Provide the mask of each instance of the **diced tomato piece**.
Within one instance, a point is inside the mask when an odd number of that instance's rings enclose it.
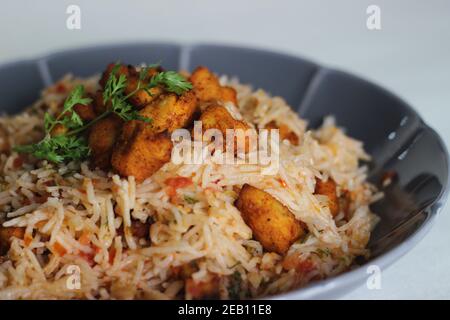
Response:
[[[116,253],[116,251],[114,247],[111,247],[109,250],[109,263],[112,265],[114,261]]]
[[[216,276],[212,276],[210,281],[206,281],[196,282],[191,278],[186,280],[185,286],[185,290],[188,295],[194,300],[207,299],[217,299],[220,294],[219,290],[220,278]]]
[[[180,188],[184,188],[193,184],[193,183],[191,178],[178,176],[179,177],[174,177],[166,179],[165,182],[168,187],[166,190],[167,195],[170,197],[170,202],[173,203],[177,203],[179,199],[178,199],[177,195],[176,190]]]
[[[79,256],[82,258],[87,261],[90,266],[92,267],[94,264],[94,260],[93,260],[95,255],[93,253],[89,253],[81,252],[80,251]]]
[[[283,268],[287,270],[294,269],[299,273],[305,274],[315,269],[315,267],[314,263],[310,260],[300,260],[298,256],[294,255],[289,255],[282,261]]]
[[[175,189],[182,188],[186,187],[192,184],[193,184],[192,179],[187,177],[183,177],[179,176],[180,177],[175,177],[169,178],[165,180],[166,185]]]
[[[86,232],[83,232],[79,239],[78,240],[80,243],[81,244],[86,246],[87,245],[90,243],[90,233]]]
[[[286,182],[282,179],[280,177],[278,180],[280,184],[283,188],[286,188],[287,186]]]
[[[48,195],[37,195],[34,197],[34,201],[37,203],[41,203],[39,204],[45,203],[48,199]]]
[[[303,273],[307,273],[315,269],[315,267],[314,263],[309,260],[304,260],[300,261],[296,268],[297,271]]]
[[[58,83],[55,88],[55,91],[58,93],[64,93],[66,90],[66,88],[64,84],[62,83]]]
[[[20,156],[16,157],[13,161],[13,167],[16,169],[21,168],[24,162],[24,159]]]
[[[53,244],[53,249],[57,255],[58,254],[60,256],[64,256],[67,252],[67,251],[59,242],[55,242],[54,246]]]
[[[31,243],[33,239],[32,235],[28,234],[25,234],[24,239],[25,246],[29,246]]]
[[[54,180],[49,180],[45,182],[44,181],[44,185],[49,187],[57,185],[56,184]]]

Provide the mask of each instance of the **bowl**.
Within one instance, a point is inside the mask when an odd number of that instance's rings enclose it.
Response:
[[[302,117],[307,119],[312,127],[319,125],[324,116],[332,114],[349,135],[363,141],[367,152],[372,155],[373,160],[369,165],[369,180],[379,186],[383,176],[388,172],[395,172],[394,183],[384,189],[385,197],[373,205],[373,210],[382,218],[372,234],[369,245],[372,254],[369,260],[359,262],[352,270],[337,276],[312,283],[308,286],[270,297],[276,299],[326,299],[335,298],[363,284],[375,266],[383,270],[415,246],[431,228],[447,197],[449,182],[449,158],[445,145],[437,133],[427,125],[411,107],[386,89],[351,74],[323,66],[298,57],[258,49],[208,44],[181,45],[166,43],[136,43],[132,44],[109,45],[63,51],[35,59],[11,63],[0,67],[0,111],[8,113],[16,113],[37,99],[42,89],[69,72],[77,76],[89,76],[103,70],[108,63],[119,60],[131,64],[149,63],[159,61],[168,69],[182,69],[189,70],[198,65],[205,65],[217,73],[238,77],[242,83],[247,83],[284,98]]]

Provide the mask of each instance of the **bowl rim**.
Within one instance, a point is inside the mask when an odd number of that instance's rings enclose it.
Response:
[[[412,249],[431,229],[445,204],[449,194],[450,184],[450,165],[448,149],[443,139],[433,128],[429,126],[412,106],[397,95],[377,82],[367,79],[357,74],[316,62],[310,58],[305,58],[300,55],[265,48],[261,46],[249,46],[238,44],[214,42],[198,42],[186,43],[170,41],[121,41],[75,47],[57,49],[33,58],[24,58],[5,62],[0,64],[0,71],[5,68],[11,68],[23,64],[35,65],[42,79],[44,87],[50,85],[54,82],[48,68],[48,61],[56,57],[61,57],[69,53],[86,53],[93,50],[118,49],[126,49],[127,47],[148,45],[173,47],[179,49],[178,62],[180,69],[189,67],[189,55],[192,50],[203,47],[235,49],[239,49],[276,55],[281,58],[299,60],[313,64],[317,69],[305,90],[305,94],[296,111],[299,111],[307,95],[311,84],[318,72],[342,72],[354,78],[377,88],[382,92],[398,100],[403,106],[421,121],[418,129],[429,132],[434,138],[445,157],[447,173],[446,181],[435,200],[419,212],[428,211],[428,216],[418,228],[400,243],[373,259],[358,266],[353,269],[325,279],[312,282],[308,285],[277,294],[257,298],[260,299],[290,300],[295,299],[321,299],[321,295],[347,287],[351,289],[340,294],[344,294],[351,291],[362,284],[369,274],[366,267],[375,265],[384,270]]]

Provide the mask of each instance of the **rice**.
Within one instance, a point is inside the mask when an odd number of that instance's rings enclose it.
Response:
[[[11,146],[33,142],[43,136],[43,111],[56,109],[69,90],[78,84],[83,84],[88,92],[95,92],[98,78],[78,79],[68,76],[44,91],[41,99],[21,114],[0,117],[0,218],[3,228],[25,228],[24,234],[13,238],[7,254],[0,257],[0,299],[155,299],[192,298],[185,290],[185,280],[176,275],[180,268],[196,265],[191,277],[195,282],[218,283],[221,299],[259,297],[291,290],[313,281],[338,274],[350,268],[356,256],[368,256],[367,243],[378,218],[370,211],[369,204],[382,196],[366,179],[367,168],[359,166],[359,160],[370,160],[361,143],[345,135],[332,118],[326,118],[322,127],[316,130],[307,130],[307,122],[296,115],[283,99],[241,84],[236,79],[220,78],[221,82],[236,88],[240,107],[226,102],[225,106],[235,119],[243,119],[256,128],[263,128],[272,121],[286,124],[300,139],[300,144],[295,146],[286,141],[281,144],[279,169],[275,175],[264,174],[267,167],[260,164],[217,164],[210,158],[199,164],[176,164],[169,162],[150,178],[139,184],[133,178],[93,169],[86,163],[53,164],[27,158],[9,151]],[[267,192],[288,208],[309,230],[308,235],[292,244],[285,258],[273,252],[265,252],[261,244],[252,238],[252,231],[244,221],[234,203],[238,195],[235,189],[247,183]],[[338,194],[351,193],[351,219],[347,221],[342,213],[334,219],[325,205],[326,197],[314,193],[315,178],[332,177],[338,186]],[[178,176],[190,178],[193,184],[169,194],[165,180]],[[148,236],[138,237],[133,234],[134,223],[150,221]]]

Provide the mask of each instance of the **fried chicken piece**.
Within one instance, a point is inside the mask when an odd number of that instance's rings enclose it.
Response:
[[[218,101],[227,101],[231,102],[237,106],[237,96],[236,92],[233,88],[225,86],[221,86],[217,77],[208,69],[206,67],[200,66],[193,72],[189,79],[192,84],[194,88],[194,91],[199,101],[203,102]]]
[[[112,167],[122,176],[134,176],[137,182],[141,182],[152,175],[171,159],[172,142],[170,138],[165,132],[159,133],[155,133],[152,129],[151,125],[138,120],[134,120],[126,123],[123,127],[122,132],[115,146],[111,160]]]
[[[318,194],[323,195],[328,197],[328,205],[331,213],[334,218],[340,211],[339,201],[336,190],[336,183],[330,178],[326,181],[316,178],[315,194]]]
[[[110,161],[114,146],[117,139],[120,134],[123,123],[122,119],[115,115],[111,115],[94,124],[90,130],[88,142],[91,150],[91,158],[93,165],[102,169],[106,169],[110,168]]]
[[[80,117],[83,121],[88,122],[96,118],[96,113],[93,104],[84,105],[82,104],[75,104],[73,108],[74,110]]]
[[[192,91],[188,91],[179,96],[173,93],[166,94],[145,107],[140,111],[140,115],[148,118],[152,120],[151,126],[154,133],[162,132],[167,130],[170,133],[179,128],[184,128],[190,124],[196,111],[197,99],[195,95]]]
[[[199,119],[202,123],[202,127],[203,131],[210,129],[217,129],[221,132],[224,139],[226,138],[226,133],[227,129],[233,129],[237,135],[237,130],[241,130],[245,133],[250,127],[243,121],[238,120],[234,119],[225,107],[218,105],[210,105],[203,111]],[[234,142],[234,150],[237,152],[241,152],[238,143],[238,139],[235,135]],[[249,149],[249,140],[247,136],[245,139],[245,151],[247,152]]]
[[[240,210],[242,216],[247,225],[252,229],[254,238],[260,242],[265,250],[283,255],[287,252],[290,246],[305,232],[300,221],[296,220],[295,216],[283,204],[266,192],[245,183],[241,190],[238,198],[235,203],[236,207]]]
[[[111,107],[111,103],[109,101],[105,106],[103,98],[103,91],[99,90],[95,93],[95,94],[93,98],[93,106],[94,110],[97,115],[100,115],[105,112]]]
[[[164,92],[163,88],[159,86],[147,90],[141,89],[136,92],[128,99],[130,103],[140,110],[142,108],[156,99]],[[137,88],[139,81],[139,75],[134,69],[134,72],[130,72],[125,90],[125,94],[128,95],[134,92]],[[163,70],[159,67],[157,68],[151,68],[147,69],[147,73],[141,83],[141,87],[145,87],[149,82],[151,78]]]
[[[299,143],[299,139],[297,135],[286,125],[285,124],[277,125],[276,121],[272,121],[268,123],[267,123],[265,127],[267,129],[279,129],[279,134],[280,140],[286,140],[290,141],[291,144],[297,146]]]

